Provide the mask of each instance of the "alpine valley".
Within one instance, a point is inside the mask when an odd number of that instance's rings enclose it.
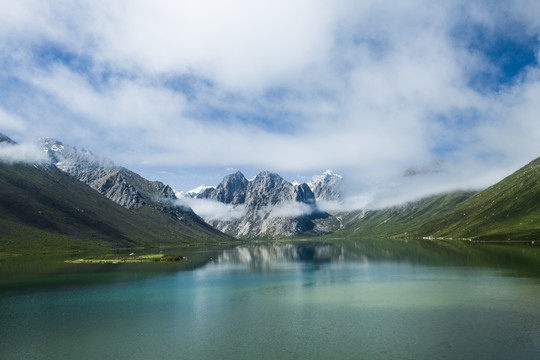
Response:
[[[253,241],[257,239],[302,238],[328,240],[338,238],[380,237],[462,239],[480,241],[521,241],[534,242],[540,238],[540,159],[535,160],[496,184],[480,192],[460,191],[433,195],[413,202],[379,210],[329,211],[323,204],[330,202],[340,205],[345,199],[345,185],[341,176],[329,170],[306,183],[290,182],[275,173],[265,171],[248,180],[240,171],[226,176],[217,186],[203,186],[190,191],[177,191],[159,181],[150,181],[131,171],[86,150],[80,150],[54,139],[40,139],[38,144],[47,159],[43,162],[0,161],[0,253],[38,253],[115,248],[209,246]],[[208,206],[220,205],[225,211],[218,215],[198,210],[201,204]],[[0,134],[0,147],[17,149],[17,144],[6,135]]]

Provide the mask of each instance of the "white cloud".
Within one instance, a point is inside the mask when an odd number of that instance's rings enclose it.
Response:
[[[174,168],[199,167],[252,169],[311,174],[334,167],[356,183],[356,203],[378,204],[401,200],[398,190],[410,196],[445,188],[487,186],[503,172],[540,156],[540,143],[537,65],[533,64],[527,75],[495,92],[477,90],[470,85],[471,75],[494,67],[478,49],[471,49],[453,38],[464,22],[474,21],[489,31],[518,22],[527,34],[540,35],[540,22],[522,8],[538,6],[533,1],[517,0],[498,8],[482,2],[380,1],[246,1],[141,1],[119,2],[101,1],[28,1],[0,2],[0,80],[6,86],[0,92],[0,129],[19,138],[51,135],[79,147],[85,147],[138,171],[146,166]],[[413,166],[428,163],[442,156],[446,161],[445,175],[402,180],[403,171]],[[51,51],[51,55],[35,55],[41,51]],[[472,114],[470,120],[460,119],[465,114]],[[172,186],[185,188],[180,182]]]
[[[49,161],[47,156],[44,151],[40,149],[34,144],[23,143],[21,144],[10,144],[2,142],[0,145],[0,161],[8,163],[28,163],[35,164],[44,163]]]
[[[0,107],[0,132],[8,133],[12,131],[15,132],[21,132],[26,131],[27,127],[23,119],[19,116],[15,114],[10,113]]]
[[[235,206],[215,201],[205,199],[187,198],[182,198],[177,201],[177,205],[190,207],[198,215],[207,221],[219,220],[222,221],[231,221],[240,218],[245,215],[245,208],[242,206]]]
[[[96,43],[97,57],[101,60],[153,73],[180,72],[191,72],[236,89],[262,89],[264,85],[285,79],[303,69],[327,51],[332,42],[330,27],[334,25],[334,8],[326,1],[301,0],[293,2],[281,0],[273,1],[260,1],[236,0],[225,2],[217,0],[189,1],[175,1],[160,0],[152,2],[142,1],[130,1],[129,6],[120,3],[100,2],[92,7],[96,15],[90,17],[90,24],[82,31],[95,35],[100,41]]]
[[[285,218],[291,218],[309,215],[314,211],[313,207],[307,204],[299,202],[293,202],[288,203],[280,204],[272,208],[269,216],[272,218],[276,218],[280,217]]]

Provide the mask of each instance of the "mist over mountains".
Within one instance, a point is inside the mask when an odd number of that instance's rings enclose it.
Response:
[[[239,171],[226,177],[215,187],[208,187],[202,186],[194,190],[180,193],[176,192],[182,197],[179,202],[190,206],[211,225],[222,231],[236,237],[254,238],[259,237],[287,237],[310,231],[324,232],[322,228],[317,228],[314,219],[330,216],[319,208],[318,203],[327,200],[340,200],[342,196],[340,186],[341,177],[329,171],[307,183],[289,182],[277,174],[266,171],[260,173],[254,178],[249,180]]]
[[[61,151],[65,149],[60,142],[48,142],[48,150],[55,151],[47,161],[33,162],[17,161],[13,163],[1,157],[0,167],[0,250],[16,253],[54,253],[58,251],[98,250],[103,251],[119,248],[131,248],[167,246],[185,246],[189,244],[216,243],[233,239],[207,224],[189,209],[181,208],[142,194],[148,190],[126,177],[124,184],[131,186],[140,199],[134,203],[121,201],[122,197],[108,196],[116,193],[103,194],[74,176],[74,169],[79,168],[79,176],[97,180],[93,185],[102,183],[98,180],[107,174],[106,168],[111,172],[119,170],[106,161],[107,167],[95,161],[87,161],[84,165],[73,162],[72,154],[95,160],[94,155],[86,153],[68,152],[63,156]],[[61,157],[63,165],[70,164],[72,173],[60,170],[57,163],[52,163],[53,158],[58,161]],[[19,146],[3,137],[0,146],[10,146],[16,150]],[[133,178],[147,185],[145,180],[137,179],[136,174],[132,174]],[[133,193],[127,193],[129,199],[134,199]],[[45,150],[37,148],[39,152],[46,154]],[[105,181],[113,182],[113,176]],[[113,200],[123,203],[123,206]]]
[[[277,174],[266,171],[249,180],[240,172],[228,175],[215,187],[202,186],[197,189],[186,192],[179,192],[159,181],[150,181],[123,167],[115,165],[113,161],[99,156],[85,149],[79,149],[52,138],[43,138],[38,140],[37,147],[46,157],[45,161],[87,185],[109,199],[130,210],[148,207],[169,215],[176,220],[207,224],[234,237],[245,238],[265,237],[272,238],[292,236],[311,231],[322,234],[328,231],[317,226],[312,220],[329,216],[319,205],[327,201],[340,201],[343,197],[341,191],[341,176],[328,171],[306,183],[290,183]],[[12,147],[18,146],[6,136],[4,142]]]
[[[265,171],[248,180],[240,170],[226,176],[215,186],[202,186],[189,191],[177,191],[159,181],[151,181],[87,150],[73,147],[51,138],[40,139],[36,144],[18,144],[0,133],[0,180],[3,184],[0,208],[1,221],[11,233],[5,240],[14,245],[13,239],[27,239],[27,234],[37,231],[40,237],[64,243],[74,239],[99,239],[116,244],[154,244],[164,241],[168,243],[192,241],[227,241],[234,238],[247,240],[263,238],[270,239],[297,236],[316,236],[335,232],[336,236],[450,237],[473,239],[517,239],[534,240],[540,233],[540,215],[538,208],[540,176],[538,159],[488,189],[478,192],[446,192],[378,210],[348,207],[343,177],[329,170],[303,183],[287,181],[278,174]],[[144,230],[139,227],[146,223]]]

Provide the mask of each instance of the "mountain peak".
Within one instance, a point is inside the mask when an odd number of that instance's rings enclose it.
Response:
[[[215,200],[227,204],[237,205],[245,202],[246,190],[249,182],[241,172],[238,171],[235,173],[227,175],[217,187],[206,187],[196,196],[197,198]]]
[[[334,177],[342,178],[342,176],[336,173],[332,170],[327,170],[321,175],[327,177],[329,177],[327,176]]]
[[[342,176],[337,174],[331,170],[326,170],[322,175],[318,176],[314,176],[307,184],[310,188],[314,194],[317,201],[325,200],[329,200],[333,201],[338,200],[342,200],[343,197],[342,192],[342,184],[343,180]]]
[[[64,144],[56,139],[51,137],[45,137],[47,138],[42,138],[38,140],[38,144],[40,145],[42,149],[48,152],[49,151],[60,151],[64,149]]]
[[[281,176],[279,174],[271,172],[266,170],[259,173],[256,177],[256,178],[259,177],[263,178],[266,177],[277,178],[281,178]]]
[[[292,184],[284,179],[279,174],[264,170],[248,181],[240,171],[226,176],[220,184],[214,189],[207,189],[196,198],[215,200],[226,204],[236,211],[240,211],[244,214],[238,218],[225,220],[207,219],[211,224],[217,228],[232,235],[242,237],[274,237],[291,236],[311,229],[315,226],[311,221],[311,217],[318,213],[314,196],[307,184]]]
[[[14,145],[17,143],[14,141],[6,135],[2,133],[0,133],[0,143],[6,143]]]

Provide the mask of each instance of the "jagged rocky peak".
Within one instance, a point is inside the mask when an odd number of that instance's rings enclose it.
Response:
[[[291,202],[302,202],[311,205],[315,203],[314,197],[312,192],[306,184],[294,185],[290,183],[277,174],[266,171],[257,175],[253,180],[249,182],[246,193],[246,205],[248,209],[261,209],[265,207]]]
[[[109,168],[115,167],[114,162],[106,158],[104,158],[94,154],[90,151],[83,149],[79,150],[76,148],[65,144],[53,138],[43,138],[39,140],[39,144],[41,147],[57,165],[65,167],[62,170],[69,172],[70,167],[80,167],[85,166]]]
[[[11,139],[11,138],[6,135],[2,133],[0,133],[0,143],[5,143],[9,144],[14,145],[17,143]]]
[[[313,205],[314,204],[316,203],[315,195],[314,194],[306,182],[301,184],[293,185],[295,188],[296,193],[296,197],[295,201]]]
[[[249,182],[239,170],[238,172],[226,176],[218,186],[214,188],[207,188],[198,195],[197,198],[204,198],[213,200],[228,204],[236,205],[245,203],[246,197],[246,192]]]
[[[273,238],[294,235],[314,229],[315,225],[312,220],[325,215],[318,210],[314,195],[307,183],[290,183],[277,174],[267,171],[260,173],[251,180],[247,180],[240,171],[226,176],[220,184],[214,188],[205,188],[195,197],[201,199],[208,199],[224,203],[231,206],[231,211],[239,215],[232,218],[207,217],[207,221],[216,228],[233,236],[246,238],[269,237]]]
[[[307,182],[310,188],[314,194],[317,201],[338,201],[343,200],[343,180],[342,176],[335,173],[331,170],[326,170],[322,175],[318,176],[314,176],[311,181]]]
[[[176,200],[175,192],[171,187],[158,181],[150,181],[127,169],[116,165],[110,160],[96,155],[85,149],[78,150],[77,148],[67,145],[53,138],[44,138],[39,140],[39,144],[58,168],[90,186],[102,194],[126,208],[133,209],[146,205],[161,209],[164,205],[164,201]]]
[[[105,176],[116,168],[114,164],[111,160],[97,156],[91,152],[84,149],[79,151],[77,148],[67,145],[53,138],[44,138],[39,140],[39,144],[49,157],[54,164],[61,170],[84,182],[89,184]]]
[[[179,191],[173,190],[177,198],[195,198],[199,197],[200,194],[211,189],[215,189],[215,186],[209,186],[205,184],[202,185],[194,189],[187,191]]]
[[[287,181],[277,174],[267,171],[263,171],[251,180],[247,180],[242,173],[239,171],[233,174],[227,175],[216,188],[207,187],[198,193],[195,197],[202,199],[208,199],[217,201],[228,204],[235,205],[245,204],[248,209],[260,209],[266,207],[293,201],[306,203],[310,205],[315,204],[315,199],[311,190],[307,184],[293,184]]]

